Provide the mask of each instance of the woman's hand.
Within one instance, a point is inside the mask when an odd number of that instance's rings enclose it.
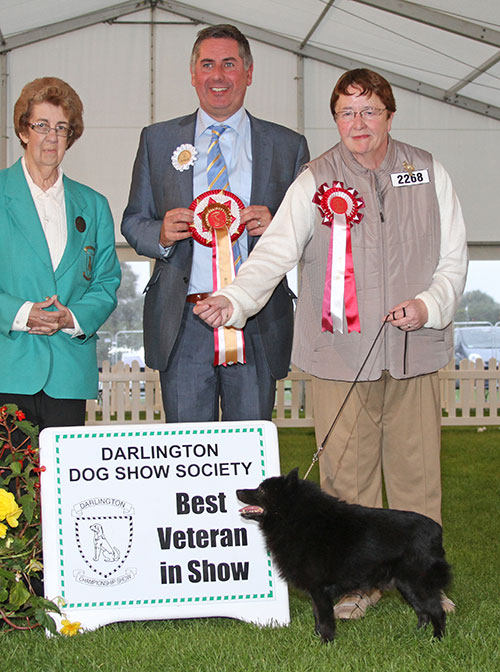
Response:
[[[401,303],[390,310],[387,319],[392,325],[406,331],[414,331],[419,329],[424,326],[428,319],[428,312],[425,303],[420,299],[413,299]]]
[[[194,314],[198,316],[211,326],[215,328],[221,327],[229,320],[233,313],[233,307],[230,301],[225,297],[221,295],[216,296],[211,296],[196,303],[193,309]]]
[[[31,310],[27,321],[27,325],[31,334],[44,335],[52,335],[61,329],[74,328],[74,321],[70,310],[59,301],[56,294],[51,297],[47,297],[44,301],[34,303]],[[54,306],[57,310],[46,310]]]

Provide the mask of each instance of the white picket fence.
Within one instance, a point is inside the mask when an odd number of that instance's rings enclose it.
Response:
[[[165,422],[158,372],[147,368],[142,370],[136,360],[130,366],[119,362],[112,366],[104,361],[100,378],[101,387],[99,399],[87,401],[87,425]],[[500,368],[496,359],[489,360],[487,368],[479,358],[475,363],[463,359],[457,371],[452,360],[449,366],[439,371],[443,425],[500,425]],[[274,422],[279,427],[310,427],[314,425],[310,376],[294,368],[287,378],[278,382]]]
[[[456,370],[454,360],[445,368],[439,371],[442,414],[442,425],[500,425],[500,374],[499,363],[495,358],[491,358],[486,364],[479,358],[474,362],[465,359],[461,361],[459,370]]]

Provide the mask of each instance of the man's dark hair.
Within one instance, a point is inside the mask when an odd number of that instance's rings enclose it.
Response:
[[[201,43],[207,39],[212,38],[220,39],[221,38],[227,38],[235,40],[238,44],[240,57],[242,58],[245,70],[248,70],[253,63],[253,58],[251,52],[249,43],[247,39],[236,27],[229,24],[217,24],[205,28],[198,32],[196,40],[193,46],[190,65],[192,71],[199,56]]]

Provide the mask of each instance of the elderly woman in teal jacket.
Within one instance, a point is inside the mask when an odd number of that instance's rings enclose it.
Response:
[[[85,399],[96,397],[98,386],[96,351],[97,331],[116,306],[116,295],[121,275],[115,250],[114,227],[107,200],[92,189],[65,177],[59,167],[65,152],[83,133],[82,103],[75,91],[64,81],[50,76],[32,81],[24,87],[14,109],[14,126],[25,152],[23,157],[11,167],[0,173],[0,404],[16,403],[29,419],[40,427],[85,424]]]

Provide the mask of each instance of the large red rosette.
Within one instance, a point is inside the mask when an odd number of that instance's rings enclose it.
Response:
[[[343,318],[345,314],[348,329],[348,333],[353,331],[360,332],[360,324],[352,253],[351,234],[352,224],[361,222],[364,215],[358,211],[365,206],[364,201],[353,188],[345,188],[342,182],[334,181],[330,188],[326,182],[320,186],[313,198],[313,202],[318,205],[323,224],[331,228],[322,311],[322,331],[338,332],[343,333]]]
[[[193,223],[189,226],[192,236],[198,243],[212,248],[212,260],[213,292],[231,283],[236,274],[232,243],[240,236],[244,229],[244,225],[240,220],[240,212],[244,207],[242,201],[235,195],[230,192],[221,190],[211,190],[200,195],[191,203],[190,208],[194,214]],[[242,330],[231,327],[221,327],[214,330],[215,353],[214,365],[222,365],[246,362],[244,340]]]

